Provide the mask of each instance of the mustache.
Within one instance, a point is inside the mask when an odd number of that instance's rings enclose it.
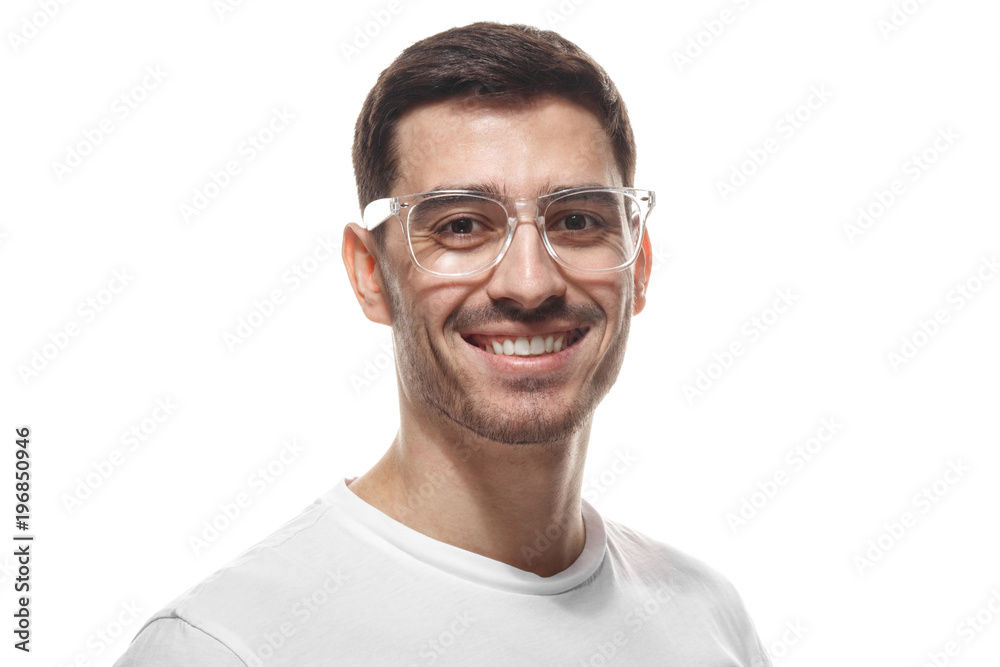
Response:
[[[457,330],[466,330],[489,325],[508,323],[531,324],[553,320],[569,321],[579,326],[590,326],[603,320],[603,311],[594,304],[567,304],[563,298],[549,300],[534,309],[524,309],[509,302],[494,301],[488,304],[461,309],[451,313],[446,320],[445,327]]]

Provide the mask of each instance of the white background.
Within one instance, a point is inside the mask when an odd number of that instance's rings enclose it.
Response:
[[[588,463],[588,493],[602,513],[705,560],[733,579],[778,665],[922,665],[954,640],[949,665],[997,664],[1000,603],[998,397],[1000,282],[982,262],[1000,253],[996,200],[1000,5],[986,0],[917,3],[888,1],[569,2],[408,0],[387,14],[387,3],[247,2],[222,13],[210,0],[164,3],[114,1],[70,2],[48,19],[35,1],[4,2],[0,56],[0,299],[3,513],[13,525],[14,428],[32,427],[33,651],[28,657],[12,649],[12,548],[2,548],[3,663],[111,665],[148,615],[288,520],[342,477],[360,475],[382,455],[396,429],[395,383],[384,350],[389,331],[366,321],[352,297],[339,256],[310,264],[319,237],[338,245],[343,224],[359,217],[349,152],[359,104],[379,73],[407,44],[445,28],[484,19],[552,26],[604,64],[627,100],[640,149],[636,184],[659,195],[650,230],[657,259],[646,310],[635,320],[624,372],[598,412]],[[253,502],[197,555],[188,541],[243,491]],[[286,300],[233,351],[224,340],[276,288]],[[234,158],[242,170],[187,222],[180,211]],[[249,161],[239,146],[266,127],[275,109],[287,109],[295,119]],[[785,457],[831,418],[844,426],[800,468]],[[248,480],[293,438],[305,450],[263,488]],[[848,233],[861,207],[877,209],[896,178],[904,188],[869,226]],[[768,310],[781,289],[794,295],[793,306],[774,320]],[[85,137],[107,117],[113,129],[89,152]],[[282,278],[295,265],[316,269],[296,289]],[[740,168],[751,175],[724,199],[718,188]],[[82,162],[66,174],[53,167],[83,143]],[[715,377],[700,396],[684,395],[701,370]],[[162,424],[150,420],[159,399],[178,406]],[[735,341],[744,349],[727,367],[711,365]],[[150,431],[133,450],[120,439],[132,427]],[[744,526],[732,523],[744,500],[758,505]],[[344,50],[367,26],[374,35],[348,58]],[[754,341],[746,334],[754,316],[772,322]],[[884,532],[907,512],[914,518],[895,538]],[[925,153],[934,162],[914,172],[912,158]],[[762,167],[743,162],[773,147]],[[937,481],[934,502],[914,498]],[[980,632],[963,620],[983,609]],[[951,462],[968,471],[942,482]],[[130,276],[124,289],[112,280],[115,270]],[[146,77],[146,67],[166,73],[160,83]],[[123,93],[136,107],[121,118]],[[92,318],[87,299],[105,300]],[[798,112],[794,133],[782,119]],[[927,326],[940,309],[944,324]],[[79,335],[60,336],[74,322]]]

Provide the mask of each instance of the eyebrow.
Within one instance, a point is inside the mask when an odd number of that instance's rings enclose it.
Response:
[[[445,190],[466,190],[480,192],[497,196],[503,196],[507,195],[507,189],[495,181],[484,181],[476,183],[452,183],[440,184],[429,190],[433,192]],[[570,185],[562,184],[557,185],[545,184],[536,195],[541,196],[565,190],[586,187],[606,187],[604,183],[590,182],[583,182]]]
[[[505,188],[495,181],[484,181],[477,183],[453,183],[439,184],[431,188],[428,192],[459,190],[464,190],[480,192],[493,195],[500,196],[504,194]]]

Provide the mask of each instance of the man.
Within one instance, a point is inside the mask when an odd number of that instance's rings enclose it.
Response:
[[[606,73],[577,47],[556,34],[522,26],[481,23],[441,33],[409,47],[381,76],[365,102],[356,129],[353,155],[364,225],[347,225],[342,253],[352,288],[368,319],[393,327],[401,426],[385,456],[360,478],[343,480],[282,529],[152,617],[118,665],[607,665],[770,665],[738,594],[725,579],[696,560],[600,516],[580,495],[593,410],[614,383],[622,363],[631,317],[643,310],[652,261],[645,221],[654,204],[653,192],[632,189],[636,150],[625,107]]]

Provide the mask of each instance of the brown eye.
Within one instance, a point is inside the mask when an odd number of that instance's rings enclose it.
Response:
[[[557,219],[550,230],[554,232],[571,232],[594,231],[602,225],[600,219],[591,214],[583,213],[566,213]]]
[[[447,223],[444,229],[448,232],[460,235],[469,234],[475,232],[475,221],[469,218],[458,218]]]

